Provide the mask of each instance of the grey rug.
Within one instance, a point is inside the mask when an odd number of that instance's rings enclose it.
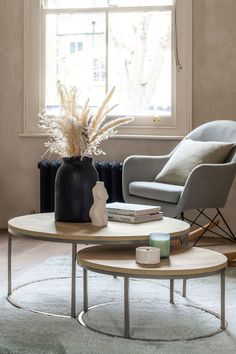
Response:
[[[126,339],[106,336],[95,332],[83,327],[75,320],[44,316],[13,307],[5,300],[6,286],[1,286],[0,315],[0,353],[46,353],[81,353],[85,354],[116,353],[140,354],[163,353],[206,353],[225,354],[236,353],[236,270],[232,269],[227,271],[226,294],[226,315],[229,326],[225,332],[210,338],[192,341],[171,342],[152,342]],[[200,336],[207,333],[211,333],[218,329],[220,324],[218,319],[209,314],[188,306],[192,303],[175,293],[175,306],[168,303],[169,295],[168,282],[155,280],[131,280],[131,337],[174,339],[172,338],[186,338],[195,335]],[[111,305],[97,308],[86,314],[85,320],[89,325],[98,330],[105,330],[111,334],[122,335],[123,331],[123,306],[122,302],[123,290],[123,278],[114,279],[110,277],[89,272],[89,306],[112,301]],[[14,293],[14,299],[25,305],[40,311],[68,314],[70,310],[70,283],[68,279],[54,280],[30,284]],[[219,277],[215,276],[210,278],[197,279],[188,281],[188,295],[194,302],[215,312],[219,312],[220,298],[220,290]],[[50,259],[46,262],[36,267],[19,280],[19,283],[50,277],[65,277],[70,275],[70,259],[63,257]],[[82,272],[78,267],[77,294],[77,303],[78,311],[82,310]],[[182,283],[178,281],[175,285],[176,289],[180,289]]]

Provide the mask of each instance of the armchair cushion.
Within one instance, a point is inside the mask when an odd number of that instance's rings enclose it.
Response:
[[[178,185],[184,185],[188,177],[193,169],[197,166],[202,164],[206,164],[223,163],[227,157],[234,144],[232,143],[216,142],[212,141],[206,142],[200,141],[196,141],[189,139],[185,139],[177,148],[173,153],[168,161],[163,168],[160,173],[156,176],[155,181],[160,183],[164,183]]]
[[[134,181],[129,184],[129,194],[150,199],[155,200],[163,201],[171,203],[178,203],[178,201],[182,192],[184,187],[181,186],[168,184],[152,182],[138,181]]]

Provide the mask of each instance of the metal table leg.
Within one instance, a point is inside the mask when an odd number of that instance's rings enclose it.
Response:
[[[77,245],[76,243],[72,243],[72,268],[71,287],[71,316],[72,318],[76,318],[76,261],[77,249]]]
[[[8,234],[8,295],[9,297],[12,293],[12,238],[11,234]]]
[[[183,240],[183,245],[184,247],[188,247],[189,243],[189,240],[188,235],[184,237]]]
[[[170,303],[174,304],[174,279],[170,279]]]
[[[182,293],[182,297],[186,297],[187,283],[187,279],[183,279],[183,286]]]
[[[87,269],[83,268],[83,308],[84,312],[88,312],[88,284]]]
[[[130,339],[130,318],[129,297],[129,277],[126,273],[124,276],[124,335],[115,335],[105,331],[105,330],[94,328],[86,323],[83,319],[83,315],[84,315],[86,311],[91,311],[96,308],[110,305],[115,302],[108,302],[96,305],[88,308],[87,290],[86,292],[87,284],[87,274],[85,269],[84,271],[84,311],[80,312],[78,318],[78,322],[83,326],[89,328],[95,332],[105,334],[109,336],[116,337],[121,337],[125,338]],[[225,269],[217,272],[221,274],[221,315],[217,314],[214,312],[193,303],[188,304],[184,304],[184,306],[191,307],[213,316],[221,321],[221,327],[217,330],[207,334],[199,336],[193,336],[189,338],[183,338],[165,339],[161,338],[149,339],[144,339],[150,341],[158,341],[173,342],[191,340],[197,340],[211,337],[216,335],[224,331],[227,327],[227,323],[225,319]],[[169,279],[170,283],[170,302],[174,304],[174,277],[173,279]],[[136,337],[131,339],[144,340],[141,336],[141,339]],[[214,273],[208,275],[214,275]],[[102,275],[104,273],[101,271]],[[186,280],[185,278],[182,280]]]
[[[224,330],[226,329],[225,312],[225,268],[221,273],[221,329]]]
[[[130,327],[129,310],[129,277],[126,277],[125,275],[124,280],[124,336],[125,338],[129,338],[130,336],[129,332]]]

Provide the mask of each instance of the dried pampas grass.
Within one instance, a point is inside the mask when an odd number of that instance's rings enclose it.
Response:
[[[61,110],[59,116],[50,116],[43,112],[39,114],[40,119],[39,124],[40,128],[44,130],[50,137],[48,141],[44,144],[47,148],[46,152],[57,154],[62,157],[80,157],[105,154],[103,150],[98,147],[102,141],[107,139],[115,134],[114,128],[126,124],[132,121],[134,117],[128,117],[116,118],[108,120],[107,116],[117,105],[107,108],[108,103],[115,91],[115,87],[107,94],[101,105],[98,109],[95,115],[92,116],[89,105],[89,98],[79,112],[78,110],[78,99],[79,93],[76,87],[67,88],[58,81],[57,86],[60,102]]]

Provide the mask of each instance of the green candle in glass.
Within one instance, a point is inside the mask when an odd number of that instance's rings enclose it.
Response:
[[[170,234],[166,233],[151,233],[150,236],[149,241],[149,245],[153,247],[156,247],[160,249],[160,257],[163,258],[168,258],[170,253]]]

